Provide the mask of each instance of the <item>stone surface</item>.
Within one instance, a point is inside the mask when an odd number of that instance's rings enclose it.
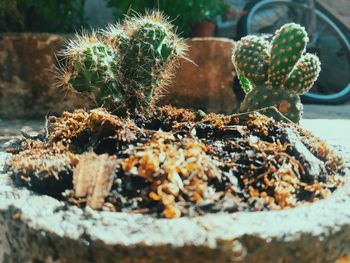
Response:
[[[186,42],[190,47],[188,54],[190,59],[181,61],[180,66],[176,73],[176,77],[172,84],[167,88],[164,97],[161,99],[160,104],[171,104],[180,107],[200,109],[206,112],[231,113],[236,109],[236,100],[232,89],[233,81],[233,65],[231,61],[232,51],[235,42],[228,39],[218,38],[194,38]]]
[[[54,84],[54,71],[56,64],[56,60],[55,53],[62,47],[65,36],[46,34],[36,34],[24,33],[22,34],[4,34],[0,35],[0,116],[8,118],[42,116],[51,113],[59,113],[65,110],[73,109],[77,107],[84,107],[88,105],[89,101],[86,97],[59,89]]]
[[[341,120],[350,120],[350,102],[349,100],[348,104],[340,105],[304,105],[304,114],[303,118],[306,119],[323,119],[336,120],[334,119]]]
[[[92,211],[69,206],[62,202],[47,196],[40,196],[24,188],[14,187],[7,175],[1,174],[0,181],[0,262],[57,262],[144,262],[328,262],[333,262],[339,257],[350,253],[350,181],[328,198],[312,204],[307,204],[291,209],[281,211],[259,212],[243,212],[232,214],[213,214],[194,218],[164,219],[157,219],[144,215]],[[6,156],[4,153],[0,153],[0,168]]]
[[[62,90],[56,87],[53,71],[57,65],[55,54],[62,46],[66,36],[45,34],[25,34],[10,34],[0,35],[0,117],[10,118],[44,116],[48,114],[59,114],[63,111],[81,107],[89,109],[92,105],[91,100],[86,96]],[[190,47],[189,57],[193,62],[185,60],[181,61],[181,68],[178,69],[175,80],[163,95],[162,103],[170,103],[178,106],[200,108],[206,111],[229,113],[235,109],[235,97],[232,91],[233,75],[232,76],[233,66],[231,62],[231,52],[234,42],[228,39],[188,39]]]
[[[24,120],[22,119],[18,119],[10,120],[0,119],[0,151],[2,147],[2,143],[6,143],[5,142],[16,138],[22,134],[24,134],[23,133],[32,135],[30,134],[41,132],[44,128],[45,121],[42,119],[28,119]]]
[[[325,140],[329,143],[335,145],[341,145],[346,148],[350,149],[350,141],[349,137],[350,125],[350,120],[330,119],[303,119],[300,124],[303,127],[313,132],[313,134]],[[324,117],[328,117],[325,114]],[[350,155],[349,158],[350,161]]]

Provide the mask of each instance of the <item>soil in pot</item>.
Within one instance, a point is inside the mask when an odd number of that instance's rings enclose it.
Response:
[[[167,106],[154,109],[152,113],[144,114],[134,113],[123,117],[110,114],[103,109],[96,109],[89,112],[78,110],[72,113],[67,112],[60,118],[52,117],[48,119],[47,133],[15,143],[7,151],[12,152],[13,156],[7,164],[7,171],[17,185],[27,187],[40,194],[46,194],[78,206],[111,211],[148,214],[158,217],[173,218],[183,216],[195,216],[209,213],[247,211],[276,210],[291,208],[307,202],[312,202],[325,198],[345,182],[345,169],[342,159],[322,141],[293,123],[276,122],[272,119],[258,113],[250,113],[230,115],[207,114]]]

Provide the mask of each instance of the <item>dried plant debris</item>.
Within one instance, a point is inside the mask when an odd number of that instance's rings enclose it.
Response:
[[[103,207],[105,198],[109,193],[110,189],[111,189],[117,166],[117,164],[115,156],[108,156],[107,154],[97,155],[92,152],[90,152],[79,156],[77,165],[73,170],[73,182],[74,188],[72,200],[76,198],[82,199],[82,202],[86,202],[88,206],[94,209],[100,209]]]
[[[23,141],[11,160],[7,163],[7,170],[17,184],[23,185],[37,192],[68,200],[72,204],[111,211],[120,211],[132,213],[146,213],[154,216],[170,218],[185,216],[194,216],[208,213],[246,211],[276,210],[295,207],[300,204],[325,198],[345,181],[345,169],[343,160],[322,141],[294,124],[281,123],[258,113],[229,115],[205,114],[167,106],[158,108],[151,114],[134,113],[126,117],[113,116],[103,109],[96,109],[89,112],[78,110],[72,113],[65,113],[59,118],[49,118],[47,134],[36,140],[30,139]]]
[[[198,140],[186,138],[178,141],[172,133],[158,132],[144,146],[134,147],[129,150],[130,155],[122,164],[123,170],[128,174],[141,177],[150,183],[150,189],[149,196],[152,200],[161,202],[164,207],[164,215],[167,217],[179,217],[181,214],[181,203],[188,201],[192,203],[198,203],[204,199],[210,198],[214,201],[219,197],[215,192],[215,188],[207,183],[211,180],[220,180],[221,175],[215,160],[211,159],[206,153],[208,150],[205,145]]]
[[[50,146],[45,145],[43,142],[24,141],[21,146],[26,149],[13,156],[10,165],[11,172],[15,181],[24,185],[31,189],[44,194],[49,193],[53,196],[59,198],[62,196],[62,192],[72,187],[72,169],[75,165],[76,161],[76,156],[67,150],[67,148],[60,143]]]

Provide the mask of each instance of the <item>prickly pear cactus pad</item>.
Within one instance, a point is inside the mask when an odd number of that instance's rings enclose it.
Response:
[[[304,53],[308,40],[307,34],[304,28],[294,23],[290,23],[283,26],[276,32],[271,42],[267,41],[265,36],[260,37],[256,36],[248,36],[241,39],[234,50],[232,59],[246,96],[240,107],[240,112],[245,112],[257,110],[273,106],[277,108],[279,112],[283,114],[285,118],[281,118],[281,114],[275,111],[264,111],[267,115],[273,117],[277,120],[284,120],[288,119],[294,122],[298,123],[302,116],[302,105],[300,102],[300,96],[311,88],[318,77],[320,70],[320,61],[315,55]]]
[[[173,27],[160,12],[155,11],[144,16],[129,17],[123,24],[113,25],[96,33],[79,35],[75,39],[68,41],[65,49],[60,52],[63,62],[58,69],[58,85],[81,92],[87,92],[93,97],[99,106],[103,106],[113,112],[140,111],[146,111],[153,107],[154,103],[165,88],[173,75],[178,58],[185,56],[186,46],[182,39],[178,38]]]
[[[325,198],[345,182],[345,169],[342,159],[322,141],[294,124],[279,122],[258,113],[228,115],[206,114],[167,106],[153,109],[152,113],[135,113],[125,117],[113,115],[101,108],[89,111],[77,110],[73,113],[65,112],[62,117],[49,117],[47,131],[40,136],[15,142],[6,149],[13,154],[5,169],[18,187],[26,187],[40,194],[48,195],[80,207],[88,207],[98,210],[147,214],[157,217],[173,218],[184,216],[195,216],[210,213],[246,211],[277,210],[295,207],[302,204]]]

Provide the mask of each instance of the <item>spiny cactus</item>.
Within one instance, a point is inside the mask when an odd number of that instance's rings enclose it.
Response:
[[[154,102],[154,98],[157,97],[172,75],[175,61],[178,56],[183,56],[184,50],[182,41],[178,39],[171,25],[158,13],[154,13],[143,17],[134,17],[126,20],[123,26],[124,31],[129,38],[129,42],[119,47],[123,55],[121,71],[124,78],[123,85],[127,95],[130,108],[148,108]]]
[[[104,104],[108,108],[116,108],[124,103],[124,98],[121,90],[118,85],[116,77],[120,66],[117,62],[118,60],[118,53],[113,49],[99,40],[99,39],[94,32],[91,36],[85,35],[77,36],[76,39],[69,41],[66,48],[61,53],[66,59],[66,64],[61,72],[61,83],[65,86],[73,87],[77,92],[90,92],[98,104],[100,105]]]
[[[300,95],[306,92],[312,87],[318,76],[320,71],[320,63],[318,58],[314,55],[305,53],[308,38],[305,29],[299,25],[291,23],[283,26],[276,32],[270,44],[266,39],[266,37],[248,36],[241,39],[234,50],[232,60],[244,90],[247,94],[240,108],[240,112],[252,111],[274,106],[286,117],[292,121],[298,123],[302,115],[302,105],[300,102]],[[266,111],[266,114],[278,120],[282,120],[281,115],[273,111]]]
[[[74,89],[79,92],[89,92],[99,105],[105,107],[112,112],[140,110],[144,111],[152,107],[161,91],[166,85],[171,77],[178,58],[185,56],[186,47],[182,39],[178,38],[175,31],[160,12],[156,11],[142,17],[138,16],[126,19],[124,23],[111,26],[97,34],[78,36],[73,40],[69,41],[66,47],[61,53],[66,62],[59,74],[60,84],[65,87]]]

